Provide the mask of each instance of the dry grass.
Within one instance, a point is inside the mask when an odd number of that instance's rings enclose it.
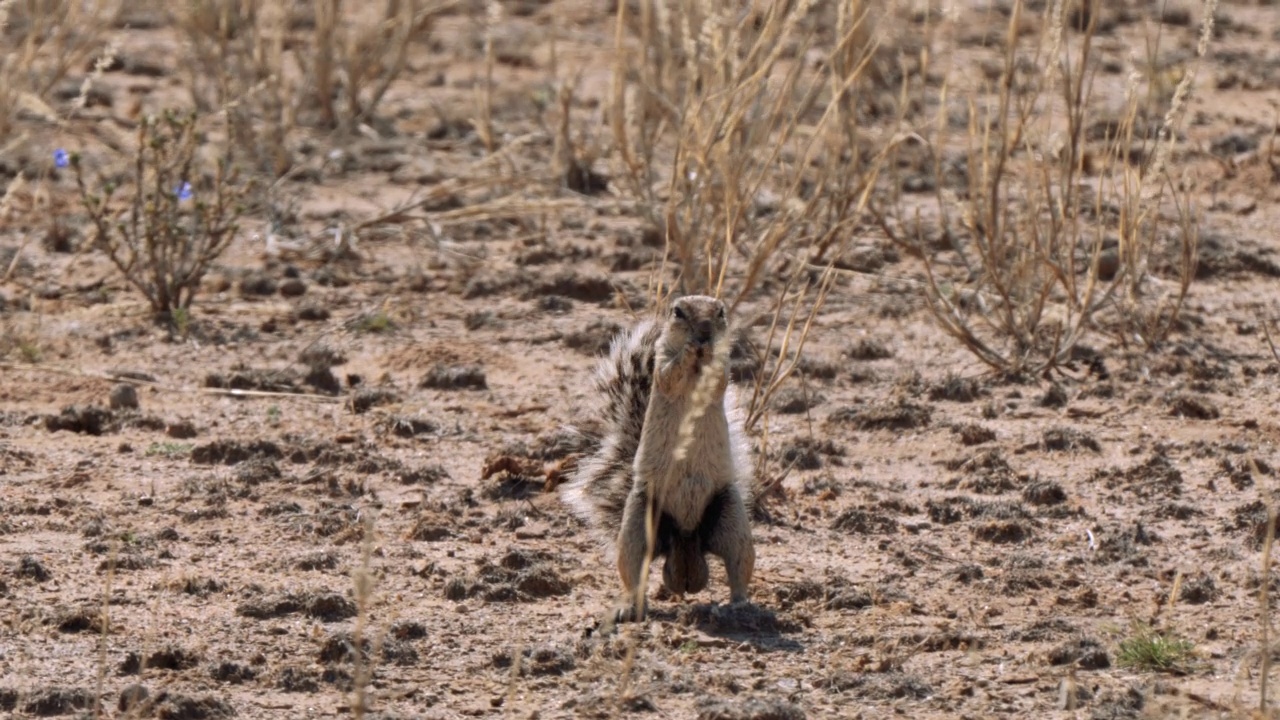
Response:
[[[37,118],[44,122],[57,122],[60,116],[54,109],[52,95],[62,83],[106,49],[103,34],[118,10],[117,4],[112,2],[79,2],[75,0],[2,0],[0,4],[0,34],[4,38],[6,50],[0,57],[0,136],[6,137],[6,144],[21,142],[22,134],[15,134],[15,122],[22,116]]]
[[[1159,120],[1150,116],[1151,98],[1163,90],[1152,74],[1131,76],[1118,117],[1102,142],[1089,143],[1085,132],[1104,118],[1105,99],[1096,97],[1100,61],[1094,47],[1102,5],[1091,0],[1085,25],[1073,29],[1069,3],[1051,3],[1037,19],[1038,35],[1025,39],[1023,22],[1032,14],[1023,1],[1013,2],[1007,23],[1001,66],[971,94],[953,86],[965,69],[948,66],[934,123],[917,125],[912,138],[924,148],[936,186],[930,202],[912,203],[900,191],[877,207],[877,220],[886,233],[910,253],[924,260],[928,279],[926,297],[939,325],[994,370],[1035,374],[1063,363],[1083,336],[1099,328],[1149,349],[1158,346],[1173,328],[1194,274],[1199,235],[1189,194],[1170,163],[1196,65],[1205,53],[1216,2],[1205,2],[1201,44]],[[964,198],[943,183],[950,162],[960,161]],[[1159,276],[1153,267],[1172,250],[1178,259],[1172,280]],[[968,118],[962,139],[951,138],[950,114],[958,111]],[[959,156],[948,153],[959,141],[965,149]]]
[[[874,47],[865,30],[867,16],[862,3],[840,4],[839,11],[805,2],[755,6],[744,19],[737,10],[712,3],[645,2],[634,19],[623,2],[618,5],[618,46],[610,120],[621,179],[641,214],[664,234],[678,292],[725,295],[734,308],[768,280],[782,275],[812,253],[819,257],[847,233],[878,173],[876,164],[863,165],[861,141],[848,114],[849,97],[864,79]],[[639,37],[638,47],[624,41],[629,26]],[[659,295],[667,291],[664,277],[656,283]]]
[[[194,104],[205,112],[225,112],[229,135],[242,147],[251,148],[263,161],[263,170],[279,177],[293,167],[301,127],[345,134],[356,132],[370,122],[392,84],[404,70],[410,45],[428,38],[435,17],[458,3],[451,1],[396,0],[364,5],[318,0],[309,6],[253,0],[195,0],[172,11],[191,48],[187,85]]]

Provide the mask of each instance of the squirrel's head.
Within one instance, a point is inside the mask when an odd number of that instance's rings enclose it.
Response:
[[[670,307],[661,344],[661,352],[669,358],[674,358],[684,353],[691,353],[697,366],[701,367],[711,360],[727,333],[728,325],[726,307],[720,300],[708,296],[693,295],[677,298]]]

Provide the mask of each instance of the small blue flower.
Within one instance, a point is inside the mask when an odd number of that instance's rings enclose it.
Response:
[[[53,152],[54,163],[57,168],[65,168],[69,165],[70,159],[69,153],[64,148],[58,148]]]
[[[190,182],[184,182],[175,189],[175,194],[180,201],[189,200],[192,196],[192,190]]]

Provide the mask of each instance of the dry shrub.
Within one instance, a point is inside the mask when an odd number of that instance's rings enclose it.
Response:
[[[196,114],[167,112],[160,116],[147,116],[140,121],[132,173],[122,187],[111,179],[87,178],[79,155],[70,156],[81,201],[96,231],[95,246],[101,248],[123,277],[146,297],[156,320],[185,327],[189,310],[205,273],[234,239],[254,183],[243,181],[235,169],[231,145],[225,145],[219,157],[209,162],[199,153]]]
[[[416,0],[386,0],[382,3],[343,3],[338,0],[316,0],[310,5],[254,0],[193,0],[174,10],[177,22],[188,39],[193,57],[188,65],[188,84],[194,104],[203,111],[226,111],[230,135],[243,147],[253,148],[271,173],[282,174],[292,166],[296,142],[295,131],[300,126],[348,133],[371,121],[386,92],[404,69],[410,45],[428,36],[434,19],[457,2]]]
[[[987,365],[1002,372],[1040,372],[1067,361],[1075,344],[1089,331],[1103,326],[1127,343],[1135,340],[1151,349],[1163,341],[1174,326],[1194,273],[1198,236],[1189,194],[1169,163],[1197,64],[1207,48],[1216,1],[1207,0],[1197,56],[1176,87],[1161,117],[1149,112],[1151,95],[1163,92],[1155,73],[1131,74],[1119,114],[1108,121],[1094,94],[1102,62],[1094,47],[1102,6],[1099,0],[1085,0],[1088,12],[1075,16],[1064,0],[1045,4],[1037,35],[1022,38],[1031,9],[1021,0],[1011,5],[998,73],[972,91],[962,88],[970,67],[950,68],[936,103],[937,122],[918,125],[912,136],[931,166],[935,191],[922,202],[898,191],[876,208],[880,225],[893,240],[926,263],[925,295],[936,321]],[[1159,277],[1154,269],[1159,260],[1174,255],[1172,278]],[[956,115],[968,118],[958,142],[947,129]],[[958,189],[947,188],[944,177],[948,172],[961,175]],[[1070,27],[1080,16],[1088,19],[1084,27]],[[1089,135],[1102,127],[1100,139]]]
[[[758,421],[771,395],[796,366],[810,325],[830,286],[829,264],[850,243],[883,159],[857,128],[860,93],[881,78],[877,49],[884,30],[875,31],[869,3],[715,3],[707,1],[642,0],[618,5],[616,32],[617,57],[610,120],[620,188],[645,219],[665,236],[666,260],[673,266],[675,291],[723,296],[734,310],[756,290],[768,290],[773,320],[767,343],[759,349],[765,365],[750,402],[750,425]],[[665,265],[652,290],[659,297],[669,294]]]
[[[6,49],[0,59],[0,136],[10,137],[19,114],[34,115],[49,122],[59,117],[49,104],[50,95],[71,73],[82,71],[91,59],[105,51],[102,32],[116,15],[119,3],[107,0],[0,0],[0,32]]]

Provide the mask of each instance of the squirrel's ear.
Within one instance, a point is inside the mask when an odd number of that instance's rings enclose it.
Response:
[[[717,312],[719,320],[726,320],[726,310],[724,306],[720,305]]]

